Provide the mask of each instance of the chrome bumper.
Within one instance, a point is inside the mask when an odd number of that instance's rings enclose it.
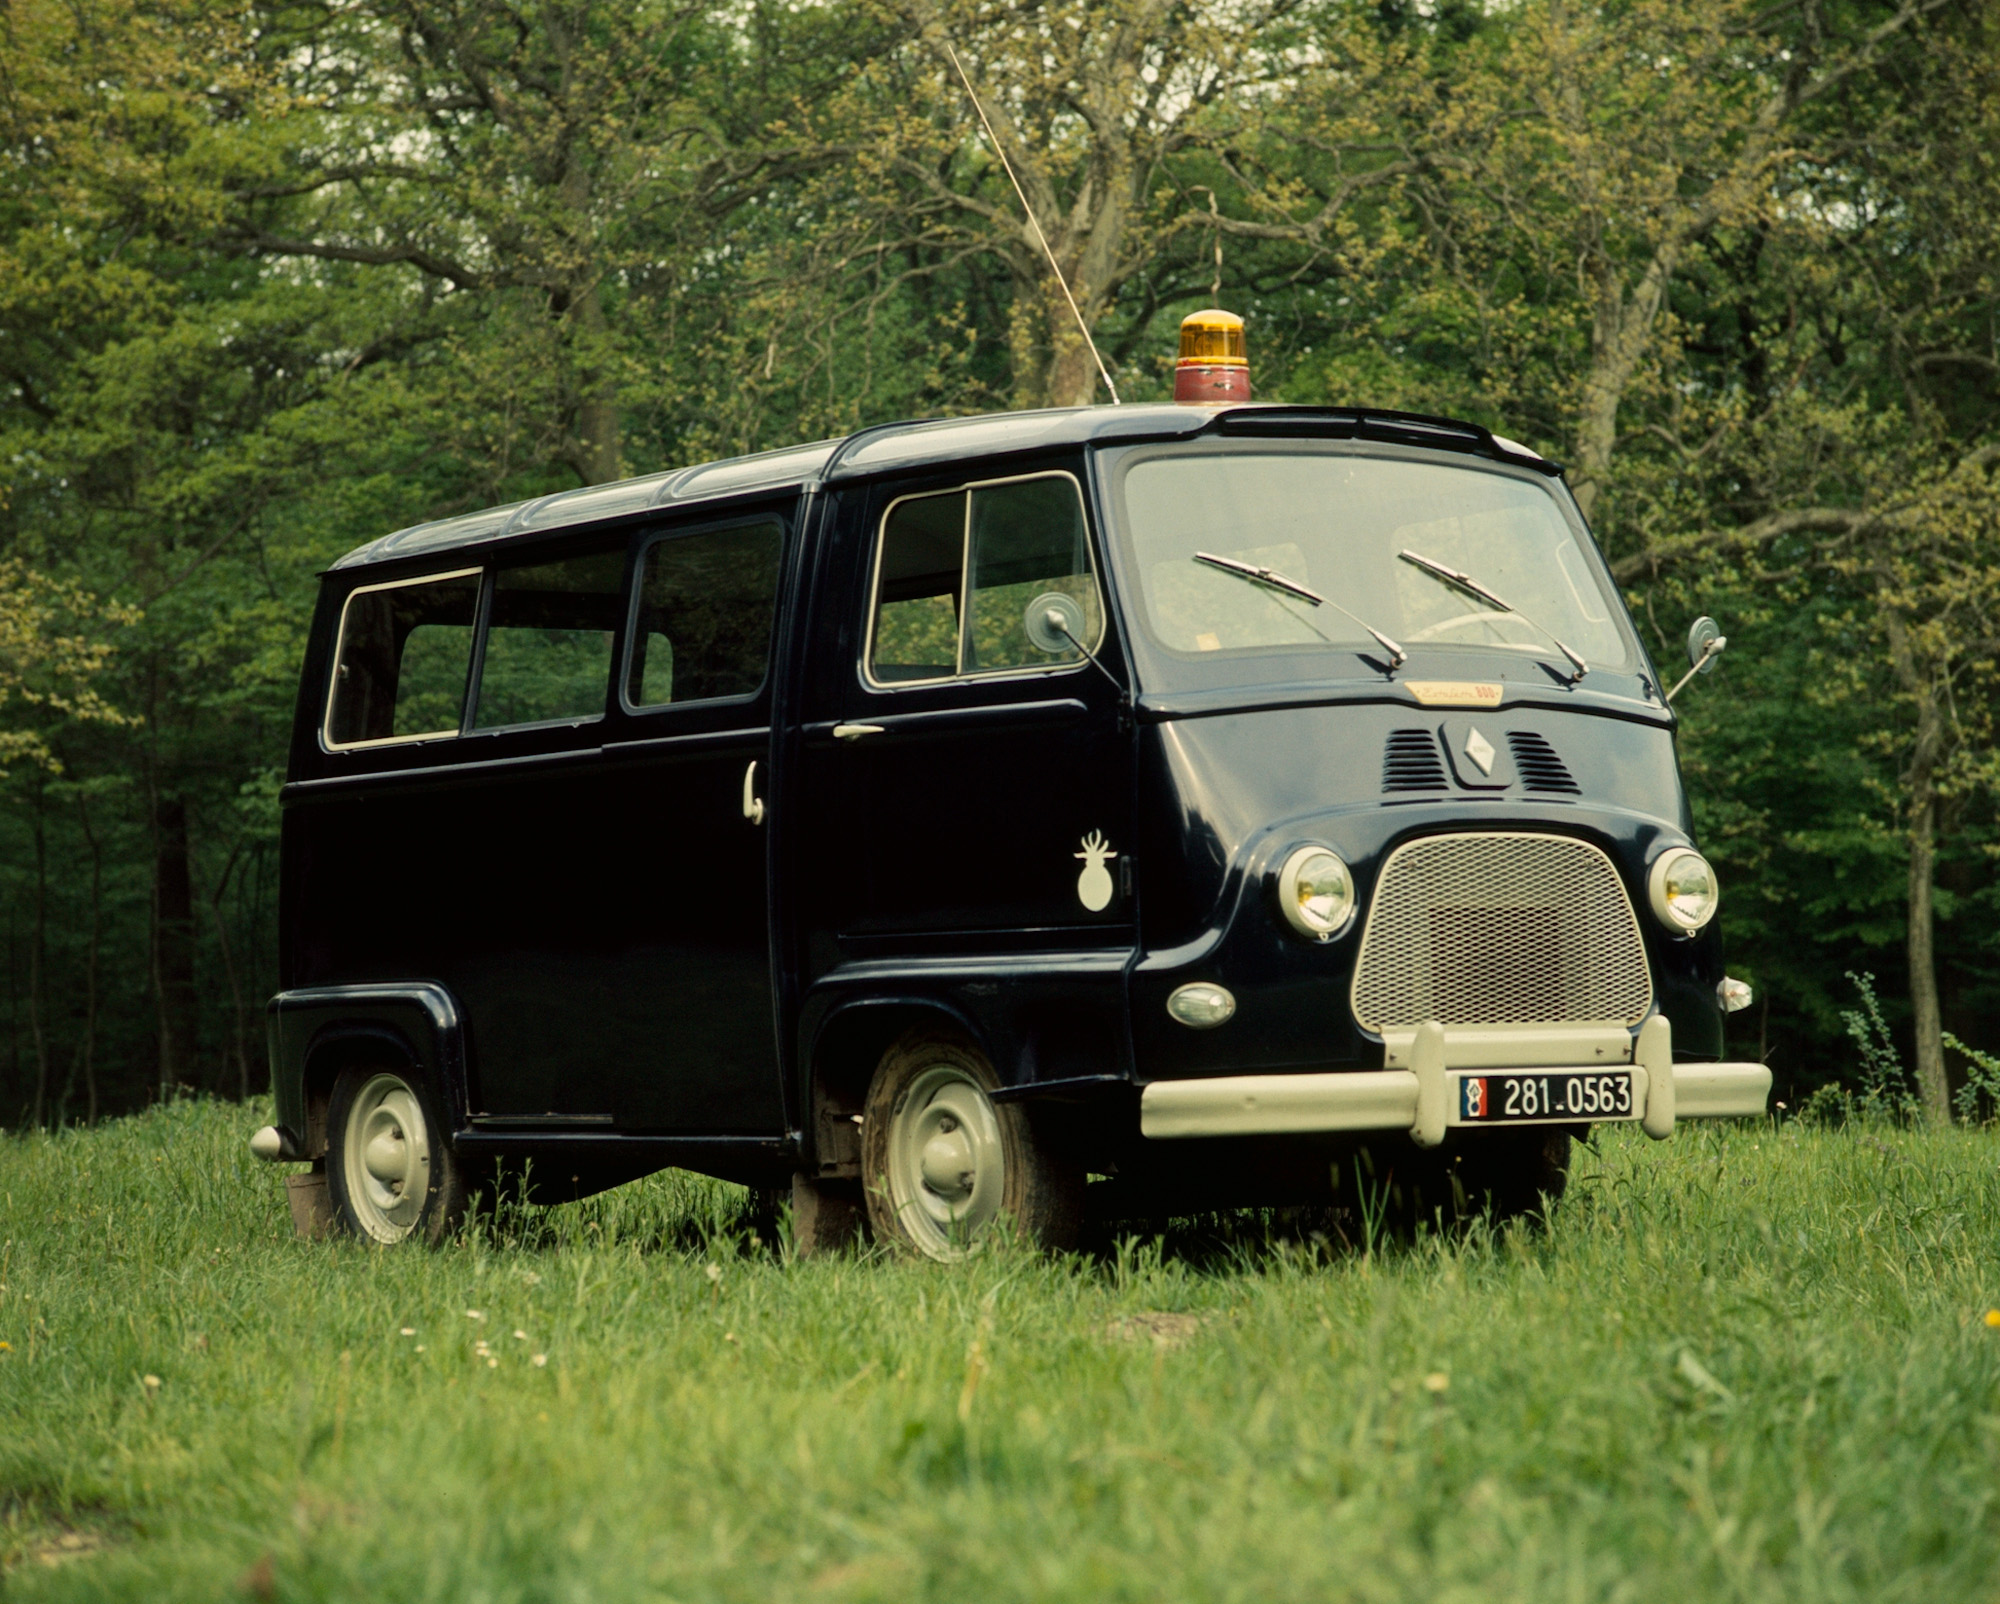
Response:
[[[1567,1026],[1550,1029],[1491,1029],[1451,1032],[1435,1022],[1388,1037],[1385,1070],[1344,1073],[1240,1076],[1150,1083],[1142,1090],[1141,1133],[1150,1138],[1383,1130],[1407,1130],[1419,1146],[1436,1147],[1457,1119],[1457,1081],[1467,1074],[1502,1068],[1518,1073],[1630,1067],[1639,1122],[1650,1137],[1665,1139],[1679,1118],[1762,1117],[1773,1081],[1767,1066],[1754,1063],[1673,1064],[1669,1022],[1658,1014],[1644,1022],[1636,1041],[1620,1026]]]

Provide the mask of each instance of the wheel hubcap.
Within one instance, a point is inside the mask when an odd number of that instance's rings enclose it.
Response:
[[[343,1133],[342,1169],[348,1201],[359,1226],[370,1237],[388,1244],[402,1240],[416,1226],[428,1195],[432,1155],[421,1105],[413,1088],[400,1076],[384,1073],[366,1082],[351,1104]]]
[[[892,1117],[888,1178],[891,1202],[915,1245],[928,1256],[944,1260],[964,1256],[977,1233],[999,1213],[1004,1181],[1004,1155],[998,1117],[984,1089],[960,1066],[945,1064],[928,1068],[915,1077]]]

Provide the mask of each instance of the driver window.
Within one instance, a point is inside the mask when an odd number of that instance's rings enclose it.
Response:
[[[897,501],[884,518],[878,550],[867,672],[876,684],[891,685],[940,680],[962,675],[1065,666],[1082,660],[1070,638],[1094,648],[1102,632],[1102,609],[1094,576],[1080,488],[1069,474],[1049,474]],[[1068,635],[1046,623],[1053,607]]]

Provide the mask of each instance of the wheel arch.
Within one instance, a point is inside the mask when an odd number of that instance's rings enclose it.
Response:
[[[427,982],[402,985],[311,988],[278,994],[268,1006],[272,1082],[280,1128],[291,1133],[302,1156],[317,1159],[327,1152],[326,1109],[334,1082],[343,1070],[361,1063],[404,1069],[429,1078],[452,1134],[465,1125],[467,1109],[463,1035],[457,1003],[442,986]]]
[[[976,1021],[966,1012],[938,998],[915,995],[852,996],[834,1003],[816,1024],[805,1058],[808,1162],[822,1176],[859,1175],[860,1149],[854,1118],[861,1113],[874,1070],[890,1047],[912,1031],[928,1028],[958,1036],[993,1060],[992,1046]]]

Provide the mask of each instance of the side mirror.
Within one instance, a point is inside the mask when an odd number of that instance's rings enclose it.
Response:
[[[1690,627],[1687,639],[1687,652],[1692,671],[1704,673],[1713,670],[1715,657],[1727,647],[1727,637],[1722,635],[1720,627],[1712,617],[1704,615],[1697,618]]]
[[[1083,609],[1074,598],[1064,593],[1051,591],[1036,596],[1025,609],[1023,625],[1027,638],[1037,650],[1052,655],[1073,654],[1082,651],[1081,642],[1086,623]]]
[[[1690,665],[1688,672],[1665,694],[1664,701],[1670,704],[1679,691],[1696,675],[1712,671],[1716,660],[1727,647],[1728,641],[1713,618],[1703,615],[1695,620],[1688,632],[1687,649]]]

